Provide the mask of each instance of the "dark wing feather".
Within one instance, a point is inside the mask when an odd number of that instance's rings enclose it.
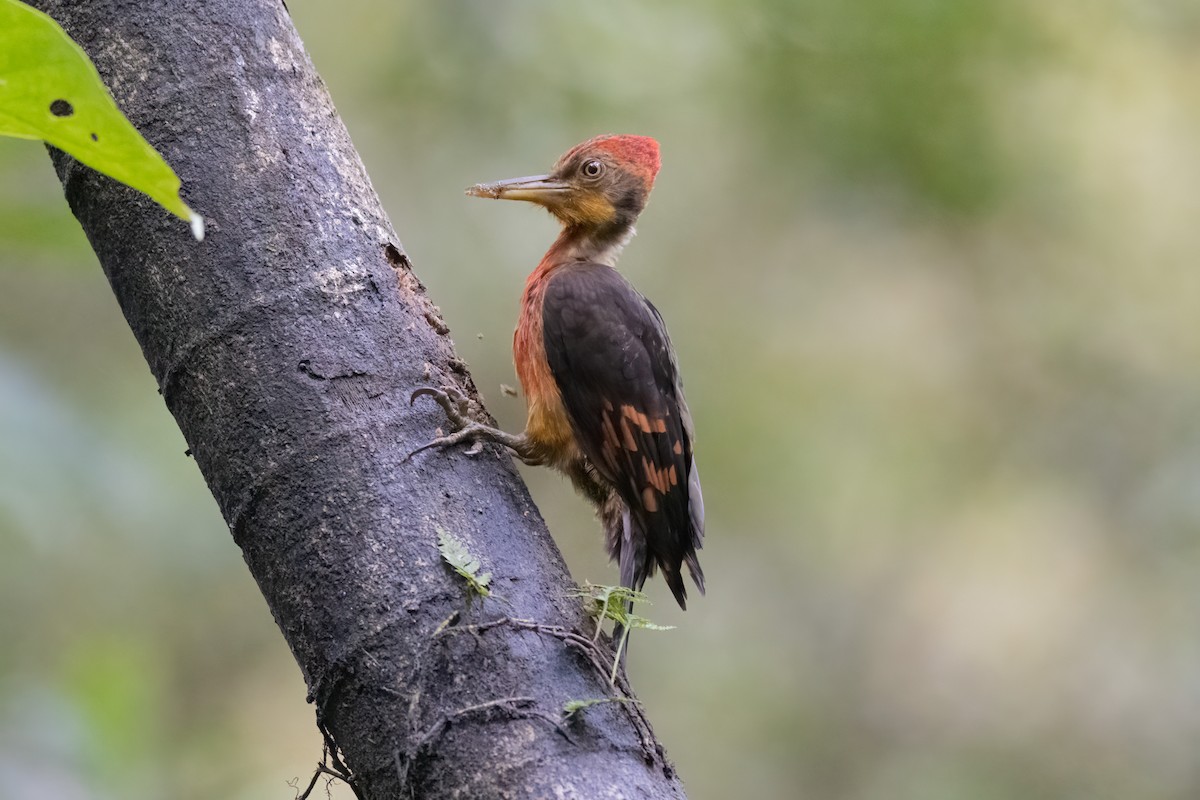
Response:
[[[543,327],[546,355],[578,443],[598,474],[614,487],[628,509],[621,531],[608,531],[610,553],[621,565],[622,583],[638,590],[658,566],[681,607],[687,598],[680,569],[685,562],[701,592],[704,578],[695,555],[703,537],[703,504],[692,452],[693,430],[666,329],[657,310],[614,269],[600,264],[580,263],[560,268],[548,282],[543,307]]]

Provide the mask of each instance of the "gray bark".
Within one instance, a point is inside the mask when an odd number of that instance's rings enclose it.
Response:
[[[143,197],[55,152],[52,156],[72,210],[85,230],[174,417],[306,679],[328,745],[327,768],[347,775],[360,798],[682,798],[681,787],[636,704],[612,703],[590,708],[577,720],[561,722],[564,701],[613,694],[600,672],[610,651],[590,645],[590,629],[562,560],[506,453],[431,452],[406,463],[404,455],[433,436],[445,417],[434,403],[408,407],[411,390],[430,383],[474,390],[436,309],[426,297],[281,1],[219,0],[184,4],[162,0],[37,0],[90,54],[123,110],[184,179],[186,200],[208,220],[208,239],[197,244],[183,225]],[[483,561],[503,602],[467,605],[465,583],[439,559],[437,527],[456,533]]]

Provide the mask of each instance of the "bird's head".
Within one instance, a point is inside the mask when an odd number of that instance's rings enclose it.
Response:
[[[567,151],[548,174],[475,185],[466,190],[469,196],[529,201],[544,206],[567,227],[599,234],[608,233],[618,234],[630,229],[646,205],[660,166],[658,143],[652,138],[634,135],[603,135],[588,140]]]

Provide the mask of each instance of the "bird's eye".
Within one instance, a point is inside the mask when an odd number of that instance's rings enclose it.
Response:
[[[604,163],[598,160],[594,159],[584,162],[579,171],[586,177],[593,179],[597,178],[604,172]]]

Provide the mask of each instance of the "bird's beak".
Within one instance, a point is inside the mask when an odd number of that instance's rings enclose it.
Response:
[[[530,201],[549,207],[559,204],[570,189],[570,185],[549,175],[535,176],[510,179],[487,184],[477,184],[467,189],[466,194],[470,196],[497,199]]]

